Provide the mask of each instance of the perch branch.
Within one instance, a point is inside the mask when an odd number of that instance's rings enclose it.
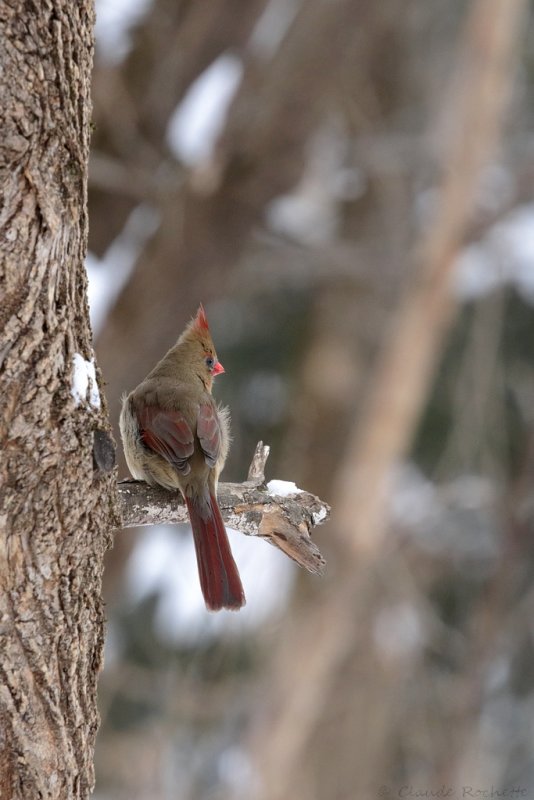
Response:
[[[220,483],[218,489],[218,500],[223,518],[228,526],[247,535],[262,537],[281,550],[298,564],[314,574],[322,574],[325,566],[325,561],[311,537],[312,528],[328,519],[330,510],[327,504],[312,494],[299,490],[287,495],[282,495],[270,490],[265,484],[264,471],[270,448],[259,441],[250,467],[247,481],[240,483]],[[187,511],[180,494],[149,486],[144,482],[125,480],[118,483],[123,527],[189,522]]]

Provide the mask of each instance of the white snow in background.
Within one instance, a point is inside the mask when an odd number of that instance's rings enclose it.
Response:
[[[499,268],[492,264],[493,256],[487,252],[485,247],[479,244],[469,246],[462,251],[456,263],[455,284],[456,293],[462,300],[470,301],[487,294],[503,284],[506,280],[504,274]]]
[[[485,690],[489,692],[497,692],[505,688],[510,679],[511,667],[510,660],[508,655],[501,655],[494,658],[488,665],[485,678]]]
[[[408,603],[400,603],[396,605],[381,609],[376,616],[373,627],[373,637],[378,648],[384,655],[393,660],[411,655],[421,647],[424,641],[423,629],[418,611],[414,606]]]
[[[405,463],[398,467],[392,477],[390,496],[390,513],[394,528],[413,538],[419,546],[429,552],[456,559],[472,573],[475,567],[482,573],[486,573],[494,568],[501,551],[502,541],[499,528],[498,503],[498,492],[492,481],[481,475],[463,474],[450,481],[440,484],[432,483],[414,463]]]
[[[138,24],[147,13],[152,4],[152,0],[96,0],[96,14],[95,35],[97,56],[109,63],[119,63],[128,53],[131,46],[130,30],[134,25]]]
[[[459,258],[456,269],[455,289],[459,297],[464,300],[473,300],[505,285],[513,285],[524,300],[530,304],[534,304],[534,202],[517,208],[505,216],[500,222],[493,226],[481,241],[464,249]]]
[[[217,139],[223,127],[229,106],[240,84],[243,73],[243,66],[240,59],[227,53],[218,57],[193,83],[170,119],[167,132],[167,140],[171,150],[180,161],[191,166],[197,165],[210,157]]]
[[[232,551],[239,568],[248,604],[238,612],[224,611],[213,613],[206,610],[200,588],[193,539],[188,525],[151,528],[143,533],[128,562],[127,573],[129,594],[132,601],[138,603],[151,594],[159,594],[156,613],[156,629],[164,640],[190,642],[218,636],[228,631],[238,633],[253,629],[285,607],[294,576],[294,565],[279,551],[263,542],[228,529]]]
[[[267,212],[267,223],[274,232],[287,236],[304,245],[311,246],[316,246],[330,242],[334,237],[336,232],[338,219],[335,207],[324,188],[317,185],[301,184],[294,193],[275,198],[269,205]]]
[[[143,247],[159,226],[159,216],[153,208],[145,204],[141,204],[133,210],[120,234],[116,237],[100,260],[91,253],[87,253],[86,268],[88,276],[88,290],[91,320],[93,332],[97,337],[108,314],[131,274]]]
[[[284,497],[292,496],[304,492],[299,488],[298,488],[294,482],[273,479],[267,485],[268,492],[273,496]]]
[[[403,526],[414,528],[423,527],[437,510],[439,506],[439,495],[437,486],[425,476],[413,462],[403,464],[396,469],[392,483],[391,500],[391,513],[394,521]]]
[[[90,405],[96,408],[100,408],[101,400],[96,377],[94,358],[89,361],[85,360],[81,354],[75,353],[73,357],[73,366],[71,394],[74,399],[77,406],[82,403],[86,403],[88,398]]]
[[[249,43],[250,49],[253,54],[261,59],[266,60],[274,56],[295,18],[300,6],[298,0],[270,0],[260,17],[251,35]]]
[[[266,224],[276,234],[288,237],[306,246],[316,246],[330,243],[335,239],[339,227],[342,202],[356,199],[364,194],[367,188],[367,179],[362,171],[352,167],[348,168],[345,163],[348,155],[347,136],[333,119],[321,127],[307,144],[306,165],[302,176],[297,185],[288,193],[274,198],[266,208]]]
[[[476,193],[475,201],[477,209],[481,210],[487,213],[497,214],[498,212],[511,207],[510,205],[516,191],[516,177],[506,168],[502,164],[496,163],[487,165],[483,170],[478,182],[478,187]]]
[[[256,774],[251,759],[250,753],[243,747],[236,745],[232,745],[224,750],[221,754],[218,760],[217,769],[218,775],[222,783],[226,785],[234,796],[246,797],[256,793],[250,790],[255,784]]]

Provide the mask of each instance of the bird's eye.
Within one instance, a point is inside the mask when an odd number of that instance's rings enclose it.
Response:
[[[212,370],[214,366],[214,358],[211,356],[207,356],[205,360],[206,361],[206,365],[210,371],[211,370]]]

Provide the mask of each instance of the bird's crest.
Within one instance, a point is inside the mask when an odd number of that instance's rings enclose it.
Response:
[[[178,344],[193,340],[199,340],[203,342],[207,342],[212,348],[211,340],[211,336],[208,322],[203,305],[200,303],[197,313],[191,320],[183,332],[178,341]]]
[[[192,321],[192,327],[200,333],[209,331],[209,327],[204,308],[202,304],[200,304],[196,315]]]

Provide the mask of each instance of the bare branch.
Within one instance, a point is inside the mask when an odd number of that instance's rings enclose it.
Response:
[[[218,484],[218,500],[226,525],[245,534],[264,538],[311,573],[323,574],[325,561],[311,537],[312,528],[326,520],[330,512],[329,506],[317,497],[307,492],[299,490],[294,494],[281,496],[269,490],[264,482],[264,469],[270,448],[259,441],[249,471],[249,479],[241,484],[233,483]],[[180,493],[175,493],[134,480],[120,481],[118,487],[123,526],[127,527],[188,522],[188,514]]]

